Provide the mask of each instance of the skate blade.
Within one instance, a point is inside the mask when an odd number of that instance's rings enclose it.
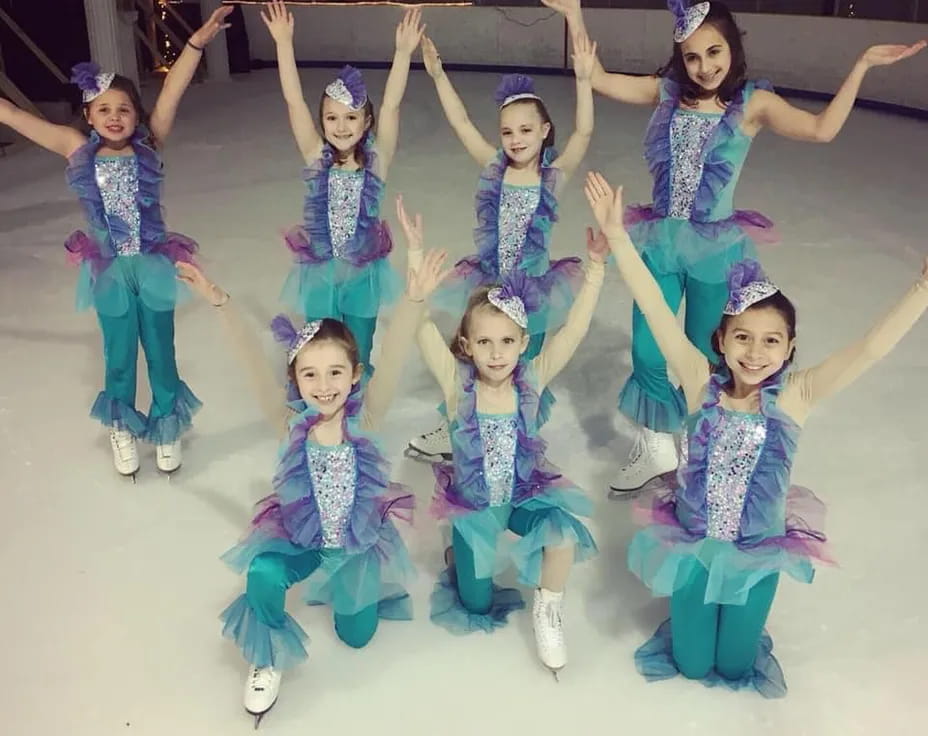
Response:
[[[254,717],[254,730],[258,730],[258,729],[263,718],[269,713],[276,703],[276,699],[265,711],[258,713],[253,712],[246,709],[246,713],[247,712]]]
[[[640,486],[636,488],[628,489],[618,489],[610,486],[607,494],[609,499],[619,499],[628,498],[647,490],[659,487],[671,487],[673,473],[669,473],[656,476],[650,479]]]
[[[417,449],[408,445],[404,452],[404,456],[410,459],[429,464],[435,464],[452,461],[451,455],[443,453],[435,454],[430,454],[424,453]]]

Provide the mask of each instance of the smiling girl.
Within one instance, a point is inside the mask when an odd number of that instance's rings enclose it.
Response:
[[[408,520],[413,498],[389,481],[389,464],[380,449],[376,433],[393,398],[424,309],[424,300],[444,276],[445,253],[433,252],[417,255],[417,271],[410,272],[406,289],[385,336],[379,369],[365,385],[358,343],[345,323],[332,319],[312,320],[296,330],[285,316],[277,316],[271,325],[276,339],[285,346],[289,388],[283,391],[228,294],[190,264],[179,264],[180,277],[218,310],[240,362],[247,368],[268,422],[283,440],[271,495],[260,501],[248,535],[222,558],[236,571],[247,574],[246,590],[222,613],[224,635],[235,642],[250,665],[244,693],[244,708],[259,720],[277,701],[283,670],[306,658],[304,630],[285,611],[286,589],[309,577],[307,602],[331,604],[337,637],[350,647],[363,648],[374,636],[380,619],[406,620],[413,616],[405,584],[413,572],[408,553],[390,517]]]
[[[764,627],[782,572],[805,584],[813,581],[813,560],[830,562],[822,529],[824,506],[809,490],[790,486],[790,473],[804,423],[821,401],[844,389],[893,349],[928,308],[928,258],[919,277],[892,310],[863,337],[808,370],[792,370],[796,340],[796,312],[791,302],[763,273],[755,261],[736,262],[729,271],[723,316],[712,331],[713,347],[721,358],[709,362],[702,350],[689,339],[622,224],[621,189],[614,194],[604,178],[590,173],[585,192],[623,277],[648,322],[659,347],[682,384],[686,410],[686,452],[675,490],[663,490],[640,502],[636,516],[646,526],[634,536],[629,549],[628,566],[656,596],[670,596],[670,617],[635,655],[639,671],[650,680],[665,679],[678,673],[713,684],[723,682],[734,688],[752,687],[768,698],[786,694],[785,682]]]
[[[325,89],[319,104],[318,114],[321,136],[304,98],[297,69],[293,44],[294,20],[283,2],[270,2],[261,16],[276,44],[279,75],[293,134],[306,164],[304,178],[307,187],[302,226],[291,229],[285,237],[296,263],[283,289],[282,301],[310,321],[330,317],[345,322],[357,341],[360,359],[369,375],[371,352],[379,307],[395,298],[400,281],[387,260],[393,247],[390,231],[379,215],[386,181],[397,145],[400,105],[405,91],[412,52],[418,46],[423,30],[420,9],[407,10],[395,33],[396,50],[377,120],[360,71],[347,66]]]
[[[174,263],[191,260],[198,245],[185,236],[165,230],[161,207],[162,162],[158,152],[172,130],[177,109],[199,63],[205,46],[223,29],[231,8],[219,8],[191,37],[170,71],[150,116],[144,111],[136,84],[123,76],[102,72],[94,63],[76,65],[72,79],[82,90],[84,118],[90,127],[89,137],[72,128],[48,123],[0,99],[0,123],[5,123],[43,147],[68,158],[67,180],[80,199],[91,232],[76,231],[65,243],[70,258],[81,265],[77,301],[78,309],[94,306],[102,330],[105,367],[105,385],[92,406],[91,415],[109,428],[114,465],[120,474],[134,477],[139,467],[137,438],[155,444],[157,468],[170,474],[181,466],[181,435],[191,427],[191,415],[202,405],[178,375],[174,349],[174,309],[178,294]],[[147,417],[135,408],[138,343],[145,352],[153,401]]]
[[[711,338],[728,295],[725,278],[731,264],[756,255],[755,243],[776,242],[772,221],[757,212],[734,209],[732,198],[754,137],[765,127],[780,135],[800,141],[831,142],[845,124],[865,74],[873,66],[892,64],[923,50],[925,41],[909,46],[880,45],[869,48],[860,56],[840,90],[822,112],[815,114],[794,107],[775,93],[766,81],[749,81],[741,32],[728,8],[722,2],[699,2],[691,5],[685,0],[669,0],[668,6],[675,16],[674,43],[670,61],[652,77],[607,73],[598,62],[591,77],[594,90],[622,102],[655,107],[645,137],[645,155],[653,180],[653,204],[629,207],[624,216],[628,231],[671,308],[676,311],[686,295],[685,332],[710,360],[716,360]],[[628,460],[611,483],[611,490],[620,493],[637,490],[659,475],[674,470],[679,463],[672,433],[681,429],[685,413],[685,398],[668,382],[666,362],[638,305],[633,309],[632,373],[619,397],[619,410],[640,427]],[[566,16],[576,43],[587,44],[579,0],[542,0]]]

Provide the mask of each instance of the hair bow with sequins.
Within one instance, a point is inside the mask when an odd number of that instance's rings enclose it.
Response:
[[[347,64],[341,71],[336,79],[326,87],[325,94],[331,98],[347,106],[350,110],[355,111],[361,110],[366,104],[368,99],[366,87],[360,71]]]
[[[758,302],[775,294],[779,291],[778,287],[768,279],[759,263],[750,259],[746,259],[732,265],[728,274],[729,299],[723,311],[727,315],[739,315]]]
[[[675,15],[674,42],[681,43],[691,36],[704,21],[710,10],[710,2],[698,2],[690,7],[689,0],[667,0],[668,9]]]
[[[272,321],[270,326],[275,340],[287,347],[287,355],[288,365],[293,363],[300,350],[315,337],[322,325],[322,320],[313,320],[306,323],[298,332],[287,315],[279,314]]]

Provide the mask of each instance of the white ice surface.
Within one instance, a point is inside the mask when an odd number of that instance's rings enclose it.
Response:
[[[629,370],[630,294],[610,272],[588,339],[553,387],[560,401],[546,433],[552,459],[597,501],[593,526],[602,554],[574,571],[566,600],[570,663],[557,685],[536,661],[528,614],[491,636],[452,637],[428,621],[428,595],[442,559],[443,534],[424,510],[432,487],[429,468],[400,457],[407,438],[435,426],[438,392],[416,353],[388,419],[385,441],[398,479],[412,484],[423,509],[407,538],[421,575],[412,592],[418,617],[411,623],[384,622],[366,650],[353,651],[336,640],[327,609],[307,609],[292,595],[290,610],[312,637],[309,661],[285,678],[279,704],[261,727],[270,734],[656,734],[916,734],[928,723],[925,691],[928,534],[924,511],[926,324],[919,324],[890,357],[812,417],[804,433],[792,480],[815,490],[830,505],[829,530],[842,567],[822,570],[812,587],[783,580],[768,624],[791,691],[782,701],[712,689],[681,679],[648,685],[635,671],[632,654],[665,616],[667,608],[625,570],[625,548],[632,532],[627,503],[606,501],[604,489],[630,444],[630,428],[615,412],[615,397]],[[18,736],[245,734],[253,727],[240,704],[245,665],[233,645],[220,637],[217,615],[244,587],[217,559],[244,531],[253,502],[268,492],[275,443],[208,307],[196,303],[178,311],[176,343],[181,374],[205,404],[185,445],[184,467],[171,483],[156,474],[151,448],[145,447],[137,486],[115,476],[105,435],[86,415],[103,379],[99,333],[93,315],[73,313],[74,270],[65,264],[62,241],[83,223],[74,197],[64,184],[63,161],[36,148],[21,148],[0,161],[0,481],[4,510],[0,540],[0,658],[0,732]],[[761,253],[768,270],[798,304],[801,366],[861,335],[916,278],[925,244],[928,123],[858,110],[832,145],[804,145],[764,133],[752,151],[738,193],[738,206],[762,211],[777,222],[785,243]],[[299,160],[273,69],[223,84],[192,87],[165,153],[167,223],[199,241],[208,272],[263,324],[280,308],[275,301],[289,264],[279,229],[299,220],[303,193]],[[470,251],[476,169],[446,124],[429,78],[413,71],[402,113],[402,133],[384,208],[393,223],[392,197],[402,191],[410,209],[424,213],[428,242],[462,256]],[[640,147],[649,112],[596,98],[597,129],[585,163],[626,186],[626,201],[649,201],[650,181]],[[589,215],[578,176],[565,191],[553,241],[556,256],[582,252]],[[492,140],[495,129],[494,75],[453,75],[475,121]],[[573,81],[567,78],[539,77],[563,144],[573,123]],[[311,107],[330,71],[302,72]],[[379,101],[385,72],[365,73]],[[139,408],[147,411],[148,384],[140,377]]]

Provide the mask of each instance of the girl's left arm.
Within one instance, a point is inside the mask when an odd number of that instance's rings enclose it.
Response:
[[[803,402],[808,407],[845,388],[881,359],[890,353],[897,344],[909,331],[928,307],[928,258],[925,258],[920,279],[909,288],[901,300],[861,339],[830,356],[817,366],[798,373],[796,377]]]
[[[826,143],[832,141],[842,129],[852,109],[866,72],[872,67],[892,64],[917,54],[926,46],[925,40],[911,45],[879,45],[868,48],[857,61],[836,95],[824,110],[817,114],[795,107],[773,92],[758,90],[752,95],[746,110],[746,128],[758,130],[762,127],[768,127],[776,133],[785,137],[801,141]]]
[[[541,387],[546,386],[564,367],[571,358],[588,331],[601,290],[605,271],[605,260],[609,253],[609,244],[602,235],[594,239],[592,230],[587,229],[587,245],[589,260],[585,269],[583,284],[569,312],[564,326],[546,342],[541,352],[532,362]]]
[[[447,251],[433,251],[423,252],[422,222],[419,214],[413,219],[407,218],[402,202],[402,197],[397,197],[397,209],[399,218],[407,237],[407,244],[409,253],[406,292],[395,312],[382,342],[383,347],[376,371],[371,379],[365,392],[363,422],[366,428],[373,428],[379,425],[395,395],[403,368],[424,317],[428,298],[448,272],[442,269],[447,258]]]
[[[168,74],[150,117],[150,129],[156,140],[163,143],[171,132],[180,101],[195,73],[205,47],[221,30],[228,28],[230,24],[224,22],[226,17],[234,10],[231,6],[223,6],[216,10],[202,27],[193,33]]]
[[[585,34],[574,39],[574,48],[573,59],[576,82],[576,92],[577,98],[575,130],[568,140],[563,152],[552,165],[563,172],[565,179],[572,175],[586,154],[594,128],[594,113],[593,92],[591,80],[596,61],[596,42],[591,42]]]
[[[382,174],[384,179],[396,150],[399,132],[400,106],[406,89],[412,53],[420,42],[425,28],[421,23],[421,8],[415,8],[406,11],[396,30],[396,48],[390,72],[386,84],[377,127],[377,138]]]

